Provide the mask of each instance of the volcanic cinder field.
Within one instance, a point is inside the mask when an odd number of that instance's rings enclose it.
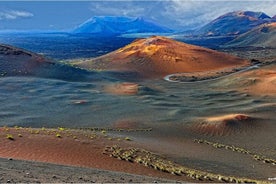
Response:
[[[0,58],[0,182],[168,182],[208,182],[270,183],[276,174],[276,143],[275,139],[276,121],[276,63],[275,44],[267,40],[275,35],[275,23],[267,22],[268,17],[264,23],[238,36],[227,44],[215,50],[171,39],[176,36],[152,36],[145,38],[134,39],[122,37],[105,37],[103,41],[98,36],[58,34],[46,34],[11,36],[5,33],[0,40]],[[88,55],[81,57],[69,51],[77,45],[83,50],[87,49]],[[30,45],[23,49],[16,47],[28,43],[40,43],[42,38],[47,38],[48,43],[40,47]],[[63,43],[59,53],[55,50],[47,50],[46,45]],[[120,19],[120,21],[130,21],[129,25],[134,26],[142,19]],[[248,13],[239,13],[228,14],[222,18],[230,16],[252,16]],[[36,49],[50,52],[50,57],[35,53]],[[95,48],[86,47],[87,42],[94,43]],[[93,26],[104,18],[92,20]],[[249,38],[260,32],[255,41]],[[89,55],[90,51],[97,54]],[[110,44],[105,40],[110,38]]]

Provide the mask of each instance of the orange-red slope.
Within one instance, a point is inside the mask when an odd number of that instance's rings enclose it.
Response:
[[[75,64],[80,67],[97,70],[105,70],[134,71],[145,77],[153,77],[162,76],[174,73],[185,72],[211,71],[216,70],[235,68],[249,64],[248,61],[223,53],[197,46],[187,44],[163,37],[158,36],[154,36],[146,39],[140,39],[122,48],[103,56],[96,58],[83,61]]]

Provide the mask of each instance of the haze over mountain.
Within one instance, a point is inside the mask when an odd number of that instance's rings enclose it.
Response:
[[[88,59],[80,62],[75,62],[76,66],[83,68],[95,70],[104,70],[127,71],[134,72],[146,77],[161,77],[169,74],[181,72],[192,72],[207,71],[233,68],[248,65],[247,61],[230,55],[201,47],[187,44],[163,37],[158,36],[154,36],[146,39],[139,39],[124,47],[115,51],[97,58]]]
[[[205,36],[212,36],[231,35],[238,35],[246,32],[252,29],[253,28],[265,23],[275,22],[276,20],[270,17],[264,13],[263,12],[243,11],[237,11],[233,12],[227,13],[217,18],[204,26],[197,31],[196,30],[195,34],[199,34]]]
[[[266,24],[263,24],[239,36],[235,39],[227,44],[228,47],[246,47],[250,46],[259,47],[265,47],[276,48],[276,22],[272,23]]]
[[[158,25],[141,17],[132,17],[110,16],[95,16],[86,21],[82,24],[80,25],[71,32],[76,33],[83,33],[104,34],[111,35],[116,34],[137,33],[162,33],[171,32],[173,31],[163,26]]]

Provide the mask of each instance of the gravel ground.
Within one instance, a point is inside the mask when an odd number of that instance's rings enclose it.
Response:
[[[110,171],[94,169],[66,166],[44,163],[27,161],[15,160],[10,159],[0,158],[0,183],[57,183],[66,183],[70,182],[77,183],[132,183],[176,183],[176,181],[159,178],[150,177]]]

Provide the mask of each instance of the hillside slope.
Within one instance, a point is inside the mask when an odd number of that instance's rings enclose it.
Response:
[[[95,70],[104,70],[127,71],[136,72],[143,76],[147,77],[162,76],[174,73],[183,72],[194,72],[214,70],[237,67],[247,65],[248,61],[223,53],[197,46],[187,44],[163,37],[158,36],[154,36],[146,39],[139,39],[128,45],[122,48],[110,53],[97,58],[88,59],[80,62],[75,62],[74,65],[83,68]]]
[[[275,22],[276,20],[270,17],[264,13],[263,12],[241,11],[234,11],[236,12],[231,12],[223,15],[217,18],[204,26],[195,32],[195,34],[206,36],[217,36],[238,35],[246,32],[252,29],[253,28],[265,23]]]
[[[87,79],[91,80],[93,79],[97,80],[101,77],[94,73],[74,68],[70,66],[59,63],[54,62],[42,56],[35,53],[11,46],[7,45],[0,44],[0,77],[17,76],[32,76],[44,78],[52,78],[64,80],[75,81],[87,80]]]
[[[245,33],[237,37],[237,38],[230,42],[226,44],[226,47],[250,47],[248,46],[255,47],[263,47],[276,48],[276,22],[274,23],[264,24]]]

